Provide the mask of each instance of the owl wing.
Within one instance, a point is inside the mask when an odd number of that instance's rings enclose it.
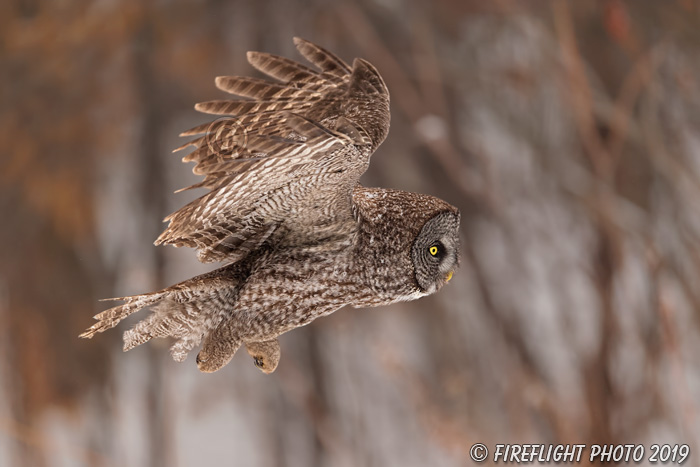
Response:
[[[228,116],[185,132],[181,136],[202,135],[175,150],[194,146],[194,150],[183,158],[184,162],[195,161],[193,173],[205,176],[202,181],[188,188],[207,188],[209,192],[167,217],[169,225],[155,243],[197,248],[199,261],[237,261],[260,246],[276,232],[285,232],[289,238],[304,238],[305,229],[342,227],[352,221],[352,191],[369,164],[370,156],[387,135],[390,120],[388,91],[376,68],[364,60],[356,58],[351,67],[339,58],[314,44],[295,37],[295,44],[302,55],[320,69],[316,70],[282,57],[260,52],[248,52],[247,59],[254,67],[278,81],[270,81],[246,77],[220,77],[215,80],[217,87],[244,99],[211,101],[197,104],[196,109],[204,113]],[[299,221],[299,213],[312,214],[311,226]]]

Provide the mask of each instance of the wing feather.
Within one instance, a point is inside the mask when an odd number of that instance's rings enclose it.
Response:
[[[268,53],[251,51],[247,53],[247,58],[249,63],[258,70],[267,75],[277,79],[285,83],[294,82],[302,83],[305,82],[311,82],[318,83],[319,80],[324,81],[317,72],[306,66],[293,61],[284,57]]]
[[[297,37],[294,42],[300,52],[305,58],[325,72],[333,75],[341,79],[351,74],[352,70],[348,64],[338,57],[317,45]]]
[[[204,176],[204,180],[184,189],[205,188],[211,190],[167,217],[169,225],[155,242],[197,248],[200,261],[238,261],[273,238],[276,243],[310,241],[327,234],[328,226],[352,225],[352,191],[368,164],[372,153],[385,137],[389,126],[389,94],[377,69],[364,60],[356,59],[351,66],[321,47],[295,37],[296,47],[318,70],[277,55],[250,51],[247,56],[252,66],[277,81],[235,76],[217,77],[216,84],[219,89],[240,97],[236,100],[216,100],[197,104],[195,108],[204,113],[227,116],[182,132],[181,136],[195,136],[176,150],[195,148],[182,161],[195,162],[194,173]]]
[[[322,97],[322,93],[317,91],[296,88],[296,87],[279,84],[260,79],[248,77],[230,76],[222,76],[216,78],[216,86],[222,90],[240,96],[254,98],[259,100],[266,99],[292,99],[296,100]]]

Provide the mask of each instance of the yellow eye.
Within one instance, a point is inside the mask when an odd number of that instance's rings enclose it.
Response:
[[[429,252],[432,256],[436,256],[438,252],[438,247],[436,246],[432,246],[429,248]]]

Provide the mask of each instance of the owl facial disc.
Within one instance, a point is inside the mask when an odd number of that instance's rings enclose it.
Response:
[[[441,212],[429,219],[422,228],[413,245],[411,254],[417,283],[422,292],[426,294],[432,294],[438,290],[451,279],[458,264],[459,250],[459,214],[452,212]]]

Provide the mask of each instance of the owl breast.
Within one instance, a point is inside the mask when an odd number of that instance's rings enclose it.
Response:
[[[249,338],[253,339],[266,340],[300,326],[308,324],[317,318],[331,313],[346,305],[351,304],[356,301],[365,301],[373,295],[373,291],[366,286],[353,268],[353,264],[350,260],[354,252],[350,238],[345,241],[335,241],[313,245],[300,249],[278,249],[272,252],[254,269],[241,290],[236,308],[237,321],[245,328]]]

